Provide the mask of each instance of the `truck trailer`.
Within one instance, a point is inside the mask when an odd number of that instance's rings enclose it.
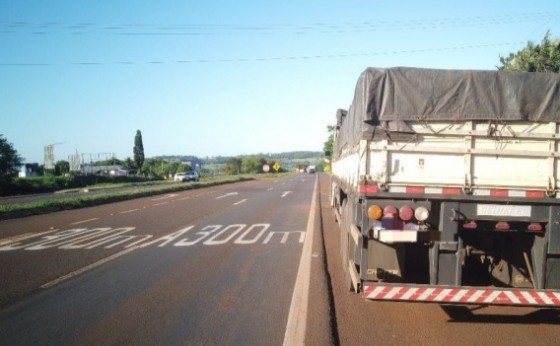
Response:
[[[371,300],[434,302],[449,304],[510,305],[560,307],[560,195],[559,191],[560,91],[560,74],[469,70],[447,70],[395,67],[391,68],[368,68],[359,77],[349,110],[337,110],[334,137],[330,202],[340,229],[342,263],[347,287]]]

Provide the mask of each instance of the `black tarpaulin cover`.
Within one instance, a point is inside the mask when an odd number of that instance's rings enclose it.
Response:
[[[547,122],[560,121],[560,74],[496,71],[464,70],[446,70],[397,67],[384,69],[376,68],[368,68],[361,74],[357,83],[353,102],[349,108],[339,135],[339,139],[349,144],[372,135],[377,127],[385,130],[407,132],[411,131],[406,122],[461,121],[474,120],[507,122],[512,121]]]

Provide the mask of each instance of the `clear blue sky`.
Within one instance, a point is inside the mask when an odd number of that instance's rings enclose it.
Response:
[[[548,29],[554,38],[560,37],[560,5],[557,0],[385,1],[329,0],[237,1],[142,1],[138,0],[44,1],[18,1],[0,0],[0,131],[27,162],[43,163],[43,146],[55,143],[55,160],[67,160],[70,154],[114,153],[120,159],[131,157],[136,130],[141,129],[146,156],[169,155],[224,156],[306,150],[321,151],[327,136],[326,126],[334,122],[336,108],[347,108],[351,102],[357,77],[367,67],[408,66],[453,69],[496,69],[500,57],[522,49],[529,41],[540,42]]]

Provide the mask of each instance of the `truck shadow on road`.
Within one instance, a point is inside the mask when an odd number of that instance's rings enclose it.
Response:
[[[476,311],[486,308],[486,306],[478,306],[474,307],[453,305],[442,305],[441,307],[450,318],[449,322],[485,323],[508,324],[543,324],[560,325],[560,309],[550,309],[546,308],[538,309],[529,313],[521,315],[505,314],[485,314],[483,313],[477,314]]]

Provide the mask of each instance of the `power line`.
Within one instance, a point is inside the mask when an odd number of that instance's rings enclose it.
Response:
[[[552,12],[536,12],[500,15],[458,17],[442,18],[418,18],[410,20],[381,20],[373,22],[348,22],[297,24],[173,24],[131,24],[75,23],[68,24],[57,22],[50,22],[38,23],[22,21],[0,22],[0,35],[26,34],[35,35],[47,35],[55,33],[83,34],[93,34],[97,33],[124,36],[205,36],[231,34],[293,34],[297,35],[314,34],[330,34],[360,32],[389,31],[436,30],[458,27],[469,27],[513,24],[525,22],[545,22],[558,21],[560,17],[560,12],[554,11]]]
[[[181,64],[196,64],[219,63],[274,62],[283,62],[309,60],[327,59],[355,58],[372,56],[395,55],[414,54],[435,52],[486,48],[524,44],[527,42],[507,42],[505,43],[491,43],[481,44],[461,45],[446,47],[439,47],[416,49],[398,50],[382,51],[362,53],[346,53],[319,55],[296,56],[274,57],[240,58],[206,59],[177,60],[173,61],[153,61],[135,62],[131,61],[117,62],[96,62],[90,61],[62,63],[36,63],[13,62],[0,63],[0,67],[43,67],[66,66],[97,66],[120,65],[158,65]]]

